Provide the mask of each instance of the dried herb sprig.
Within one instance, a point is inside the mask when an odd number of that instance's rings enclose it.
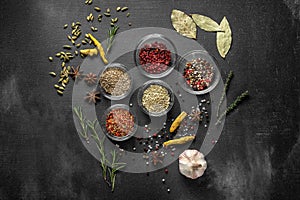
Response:
[[[220,115],[216,123],[216,125],[220,123],[223,117],[231,112],[244,100],[245,100],[245,98],[249,96],[249,92],[247,91],[243,92],[240,96],[237,97],[233,103],[229,105],[225,111]]]
[[[109,184],[109,182],[107,182],[107,162],[106,155],[104,149],[104,142],[105,138],[104,136],[101,140],[99,137],[96,130],[97,120],[94,120],[93,122],[89,120],[88,119],[86,123],[91,131],[91,135],[95,142],[97,146],[98,150],[100,154],[100,165],[102,169],[102,175],[104,180]]]
[[[230,84],[231,81],[234,75],[232,70],[230,70],[230,71],[226,79],[226,80],[223,91],[222,96],[221,96],[219,104],[217,110],[217,118],[219,115],[221,105],[223,102],[226,94],[229,88]]]
[[[123,168],[124,166],[125,168],[126,163],[122,163],[117,161],[119,160],[115,150],[114,150],[111,152],[112,160],[110,164],[111,168],[108,168],[109,178],[110,176],[111,187],[111,191],[113,192],[115,187],[115,183],[116,175],[117,171]],[[109,162],[108,159],[107,162]]]
[[[82,111],[81,107],[77,106],[79,107],[74,107],[73,110],[75,113],[79,121],[81,127],[81,131],[79,131],[80,135],[86,140],[88,141],[88,130],[86,122],[85,122],[86,120],[82,112]]]
[[[104,179],[111,188],[112,193],[113,192],[115,187],[116,174],[118,170],[119,170],[124,167],[125,167],[126,163],[124,163],[118,162],[119,159],[117,155],[115,150],[112,151],[111,154],[112,161],[110,162],[105,153],[104,144],[105,137],[102,138],[104,139],[100,139],[98,135],[96,130],[97,120],[96,120],[92,122],[88,120],[87,121],[88,126],[91,130],[92,137],[96,143],[100,154],[100,161],[102,170],[102,174]],[[107,178],[107,173],[110,179],[108,182]],[[109,167],[108,168],[108,163],[111,166]]]
[[[113,44],[114,39],[118,29],[120,28],[118,26],[114,26],[112,27],[108,30],[107,48],[106,53],[107,54],[111,48]]]

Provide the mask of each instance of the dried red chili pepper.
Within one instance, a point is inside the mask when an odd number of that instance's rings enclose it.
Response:
[[[114,136],[118,137],[122,137],[126,136],[131,132],[133,131],[134,125],[134,117],[128,110],[120,108],[116,108],[118,109],[111,110],[107,116],[106,121],[106,129],[108,133]]]
[[[139,63],[146,72],[152,74],[159,74],[165,71],[170,67],[171,63],[171,54],[170,50],[167,49],[166,45],[162,43],[155,42],[150,44],[145,44],[143,48],[140,49],[139,55],[139,59],[140,63]]]

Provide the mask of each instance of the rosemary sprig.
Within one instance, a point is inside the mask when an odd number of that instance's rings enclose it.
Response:
[[[114,39],[118,29],[120,28],[118,26],[114,26],[112,27],[108,30],[107,48],[106,53],[107,54],[111,48],[113,44]]]
[[[96,130],[97,120],[91,121],[87,120],[87,122],[86,122],[91,131],[91,135],[94,140],[96,143],[98,150],[100,154],[100,162],[102,170],[102,175],[104,180],[109,184],[107,181],[107,161],[104,149],[104,142],[105,138],[104,136],[101,140],[99,137]]]
[[[117,155],[115,150],[114,149],[111,153],[112,159],[111,164],[110,162],[111,168],[108,168],[109,175],[111,184],[111,191],[113,192],[115,187],[115,183],[116,175],[117,171],[123,168],[124,166],[125,168],[126,163],[124,163],[118,162],[118,160]],[[109,162],[108,159],[107,162]]]
[[[230,83],[233,77],[233,71],[231,70],[228,75],[226,79],[226,80],[223,91],[222,96],[221,96],[219,104],[217,110],[217,117],[219,117],[220,108],[222,103],[223,103],[225,96],[229,88]]]
[[[79,132],[82,137],[86,140],[88,140],[88,131],[87,126],[85,122],[86,119],[85,118],[82,112],[82,111],[81,107],[77,106],[79,107],[74,107],[73,110],[74,111],[76,115],[79,120],[80,125],[82,130],[80,131]]]
[[[249,96],[249,92],[247,91],[243,92],[240,96],[237,97],[233,103],[229,105],[225,111],[220,115],[216,123],[216,125],[220,123],[223,117],[233,111],[245,98]]]

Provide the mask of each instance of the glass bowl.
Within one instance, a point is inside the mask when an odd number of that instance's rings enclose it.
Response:
[[[163,35],[155,33],[153,34],[147,35],[140,40],[137,46],[134,54],[136,66],[138,67],[142,74],[150,78],[161,78],[167,76],[173,70],[176,65],[177,59],[177,54],[176,49],[173,43],[167,38]],[[156,65],[150,63],[149,60],[151,57],[153,58],[152,54],[158,56],[155,53],[159,50],[162,57],[167,58],[168,63],[155,63]],[[141,50],[147,50],[145,54],[141,53]],[[141,61],[141,56],[143,58]]]
[[[151,116],[158,117],[162,116],[166,114],[170,111],[174,104],[174,96],[173,92],[171,88],[168,84],[163,81],[159,80],[149,80],[151,81],[147,81],[142,87],[141,86],[138,92],[138,104],[142,109],[142,111],[146,114]],[[145,90],[147,90],[151,85],[156,85],[161,86],[167,90],[169,97],[169,107],[159,112],[152,112],[145,108],[145,107],[143,104],[143,98]],[[161,105],[159,104],[155,104],[159,106]]]
[[[131,76],[128,72],[127,68],[123,65],[119,63],[112,63],[108,65],[102,70],[102,71],[100,75],[99,84],[101,88],[103,95],[107,98],[111,100],[120,100],[124,98],[129,95],[132,89],[133,81],[132,77]],[[118,76],[115,75],[118,80],[117,82],[112,82],[112,80],[110,77],[108,80],[104,78],[108,71],[113,69],[117,69],[120,70],[124,72],[124,75]],[[126,80],[130,80],[130,81],[129,85],[124,88],[124,84]],[[111,93],[107,91],[114,86],[110,86],[111,84],[115,86]]]
[[[192,94],[196,95],[200,95],[208,93],[215,88],[219,81],[221,76],[213,57],[208,54],[208,52],[201,50],[194,50],[182,56],[178,63],[178,69],[180,74],[182,74],[182,78],[179,82],[182,88],[186,91]],[[190,76],[195,77],[189,79],[184,76],[185,72],[187,74],[193,74]],[[191,66],[195,66],[196,67],[191,69]],[[186,69],[187,66],[189,66],[187,70]],[[191,84],[195,82],[197,84]],[[190,84],[187,82],[190,81]]]
[[[111,139],[115,141],[123,141],[127,140],[133,136],[137,130],[137,120],[136,116],[132,110],[131,112],[129,108],[127,105],[123,104],[116,104],[111,106],[104,112],[104,114],[101,120],[101,126],[104,133]],[[118,109],[125,110],[129,112],[134,118],[134,124],[132,130],[128,132],[129,133],[125,136],[116,136],[112,134],[107,130],[106,125],[106,120],[111,111],[117,110]],[[123,126],[124,124],[124,123],[120,121],[118,124],[118,126]]]

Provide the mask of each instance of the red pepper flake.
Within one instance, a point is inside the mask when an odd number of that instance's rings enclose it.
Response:
[[[187,84],[194,90],[196,91],[200,91],[205,89],[209,87],[212,81],[214,75],[213,68],[207,61],[201,58],[198,58],[193,60],[186,63],[183,75]]]
[[[157,42],[156,42],[149,44],[145,44],[143,48],[140,49],[139,56],[140,64],[144,70],[148,73],[153,74],[159,74],[165,71],[170,67],[171,63],[171,54],[170,50],[168,50],[165,44]]]
[[[128,110],[121,108],[116,108],[118,109],[111,110],[107,116],[106,121],[106,129],[108,132],[110,134],[117,137],[122,137],[126,136],[131,132],[133,131],[134,125],[134,117]]]
[[[168,174],[168,169],[167,168],[164,170],[165,174]]]

